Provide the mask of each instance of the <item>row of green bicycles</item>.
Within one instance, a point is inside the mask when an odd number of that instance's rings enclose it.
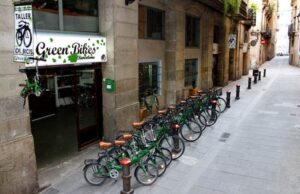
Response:
[[[131,162],[131,167],[135,167],[134,174],[137,181],[143,185],[150,185],[154,183],[158,177],[162,176],[173,161],[181,157],[185,151],[185,142],[193,142],[199,139],[206,128],[215,124],[220,114],[226,110],[226,102],[221,96],[220,90],[210,90],[207,92],[198,91],[198,95],[192,96],[176,105],[171,106],[164,110],[159,110],[156,115],[146,121],[138,122],[134,122],[132,126],[134,130],[130,130],[130,132],[121,134],[112,142],[106,142],[102,141],[99,143],[100,151],[97,159],[88,159],[84,161],[85,164],[83,170],[85,180],[92,185],[101,185],[107,179],[117,179],[122,171],[122,167],[120,161],[125,158],[129,158]]]

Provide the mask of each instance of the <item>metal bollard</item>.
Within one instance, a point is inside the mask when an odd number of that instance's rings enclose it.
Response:
[[[235,99],[238,100],[240,99],[240,85],[236,85],[236,95]]]
[[[251,84],[252,80],[251,82],[252,78],[250,76],[248,79],[248,88],[246,89],[251,89]]]
[[[226,93],[226,108],[230,108],[231,107],[230,104],[230,99],[231,93],[232,92],[228,91]]]
[[[254,84],[257,84],[257,75],[254,75]]]
[[[258,74],[258,81],[261,81],[261,71],[259,71]]]
[[[134,192],[134,191],[131,187],[131,176],[130,172],[131,160],[127,158],[125,158],[121,160],[120,163],[122,165],[123,173],[122,180],[123,178],[123,190],[119,193],[124,194],[133,194]]]
[[[264,77],[266,77],[266,69],[264,69],[263,76]]]

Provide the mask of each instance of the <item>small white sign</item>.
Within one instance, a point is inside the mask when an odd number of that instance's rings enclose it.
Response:
[[[243,53],[247,53],[248,49],[248,43],[244,43],[243,46]]]
[[[76,65],[85,64],[89,64],[97,62],[107,62],[106,43],[106,38],[98,35],[91,35],[71,33],[47,32],[36,32],[34,39],[35,44],[34,47],[34,57],[41,58],[45,59],[47,61],[39,61],[37,66],[58,66],[70,64]],[[24,65],[27,67],[31,67],[35,66],[35,61],[30,60]]]
[[[213,43],[213,54],[219,54],[219,44],[215,43]]]
[[[33,35],[32,14],[32,6],[30,5],[19,5],[14,7],[15,27],[15,38],[14,61],[22,62],[26,61],[27,58],[33,56]]]
[[[229,34],[228,45],[229,49],[235,49],[236,47],[236,34]]]

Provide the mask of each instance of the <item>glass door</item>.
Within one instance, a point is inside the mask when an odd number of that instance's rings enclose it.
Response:
[[[101,134],[100,135],[102,124],[102,117],[100,113],[102,112],[102,108],[101,104],[102,100],[101,87],[101,74],[100,70],[96,69],[85,69],[81,70],[77,70],[76,72],[78,79],[78,85],[76,86],[77,100],[77,107],[78,113],[77,117],[78,129],[78,135],[79,149],[99,139]]]

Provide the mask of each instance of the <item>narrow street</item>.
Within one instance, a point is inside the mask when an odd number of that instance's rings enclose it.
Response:
[[[300,69],[292,66],[288,65],[288,58],[276,58],[260,67],[267,69],[267,76],[255,85],[252,82],[252,89],[247,91],[247,75],[235,82],[231,83],[223,89],[223,96],[229,89],[232,93],[231,108],[222,114],[215,125],[206,129],[201,138],[193,143],[186,143],[186,150],[184,154],[179,160],[172,163],[164,175],[157,180],[152,186],[145,187],[137,183],[133,176],[131,180],[135,193],[140,194],[228,194],[265,194],[272,193],[285,194],[300,193],[300,158],[299,154],[300,142]],[[89,157],[93,158],[97,157],[98,148],[95,146],[83,151],[76,157],[56,167],[49,169],[41,169],[39,178],[40,186],[51,184],[49,188],[43,191],[42,194],[52,194],[56,193],[71,194],[119,194],[123,186],[121,178],[116,182],[108,179],[102,186],[96,187],[88,185],[84,180],[82,171],[84,159]],[[236,84],[241,84],[241,100],[234,100]]]

